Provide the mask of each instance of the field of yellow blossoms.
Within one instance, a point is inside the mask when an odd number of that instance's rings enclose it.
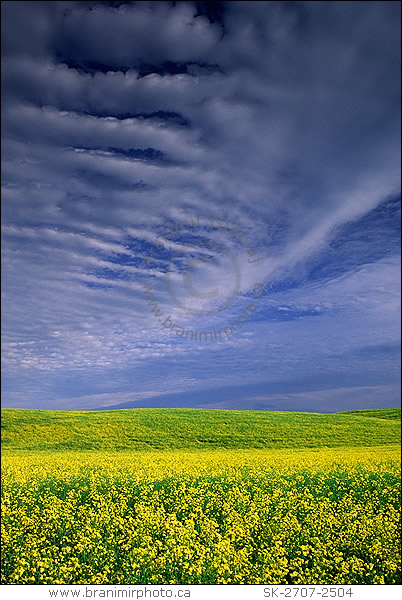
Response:
[[[23,453],[12,454],[3,458],[2,582],[8,584],[282,584],[395,584],[401,582],[399,532],[400,485],[399,452],[395,445],[369,448],[299,450],[245,450],[117,452],[78,451]]]

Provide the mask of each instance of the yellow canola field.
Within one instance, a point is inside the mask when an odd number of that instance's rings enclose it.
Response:
[[[24,454],[11,454],[3,458],[2,582],[8,584],[330,584],[400,584],[400,486],[399,447],[384,446],[371,448],[300,450],[245,450],[118,452],[91,451]]]

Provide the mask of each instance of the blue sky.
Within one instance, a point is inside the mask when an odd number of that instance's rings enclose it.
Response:
[[[160,406],[332,412],[350,409],[399,406],[400,390],[400,141],[399,2],[32,2],[2,2],[3,152],[2,201],[3,407],[70,409]]]

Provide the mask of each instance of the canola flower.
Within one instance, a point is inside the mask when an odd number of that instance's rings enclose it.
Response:
[[[245,450],[121,452],[45,452],[33,454],[11,454],[3,458],[2,583],[11,584],[391,584],[400,583],[400,477],[398,448],[386,446],[374,448],[299,450]]]

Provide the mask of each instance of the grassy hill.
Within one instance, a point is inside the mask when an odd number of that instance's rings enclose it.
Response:
[[[332,414],[220,410],[180,409],[147,409],[100,411],[60,411],[13,409],[2,409],[2,450],[22,451],[55,450],[77,450],[106,449],[112,450],[245,448],[295,448],[372,446],[400,443],[400,409],[381,409]]]
[[[383,419],[387,419],[401,420],[401,409],[397,409],[393,408],[394,409],[370,409],[364,410],[348,411],[337,414],[354,415],[358,416],[378,418]]]

